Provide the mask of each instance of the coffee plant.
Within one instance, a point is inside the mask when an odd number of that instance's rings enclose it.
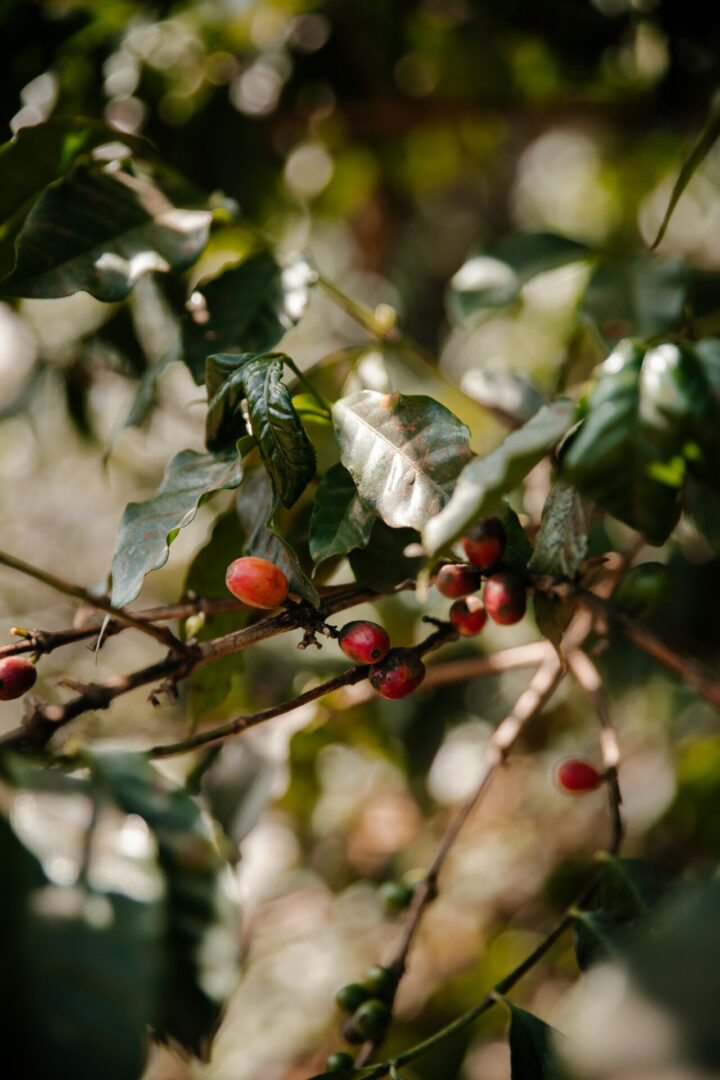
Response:
[[[169,1077],[501,1078],[698,1077],[720,1071],[718,883],[720,768],[717,598],[720,510],[720,264],[717,246],[683,247],[677,222],[692,184],[717,185],[719,114],[704,76],[690,92],[681,76],[689,63],[716,74],[717,27],[670,3],[577,3],[560,19],[522,4],[447,3],[286,5],[180,5],[7,4],[6,37],[15,49],[3,92],[13,103],[12,135],[0,148],[0,332],[36,335],[34,360],[0,405],[9,471],[36,438],[57,481],[71,437],[128,497],[100,582],[65,569],[97,559],[96,510],[71,457],[59,501],[77,520],[73,552],[37,528],[27,549],[8,526],[0,555],[14,625],[0,651],[0,728],[2,1050],[11,1076],[117,1080]],[[517,184],[515,219],[502,196],[508,175],[566,100],[586,109],[607,102],[639,139],[645,122],[661,149],[627,156],[612,229],[593,228],[601,180],[568,225],[526,210],[539,195]],[[316,243],[317,222],[361,215],[368,276],[326,271],[334,245]],[[475,154],[489,192],[476,240],[463,224],[461,158]],[[697,133],[688,145],[664,132],[662,97]],[[447,255],[430,206],[454,219],[437,191],[460,200]],[[516,325],[514,362],[475,362]],[[531,175],[551,188],[558,174],[548,143]],[[666,171],[672,176],[652,214],[638,207]],[[593,151],[579,142],[565,166],[593,171]],[[530,359],[553,319],[553,362]],[[710,231],[720,198],[694,187]],[[432,132],[416,109],[421,98],[444,114]],[[24,517],[20,491],[2,506],[9,525]],[[391,233],[404,225],[411,239],[391,256]],[[141,454],[161,443],[162,475]],[[480,128],[463,108],[488,106]],[[38,619],[48,592],[63,603]],[[260,869],[280,866],[268,892]],[[344,949],[329,932],[345,918]],[[403,163],[391,141],[407,137]],[[266,938],[284,942],[274,962]],[[34,46],[28,8],[40,19]]]

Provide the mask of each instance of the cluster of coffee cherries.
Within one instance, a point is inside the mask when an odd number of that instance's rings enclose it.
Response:
[[[481,632],[489,617],[501,625],[510,625],[522,620],[526,610],[526,585],[520,574],[501,566],[506,547],[506,533],[501,521],[497,517],[489,516],[477,523],[461,540],[468,563],[444,564],[436,574],[436,586],[441,594],[454,600],[449,613],[449,620],[461,636],[473,636]],[[476,594],[486,578],[482,600]]]
[[[355,620],[346,624],[338,631],[330,628],[344,654],[356,664],[370,665],[369,682],[378,694],[389,699],[398,699],[406,696],[418,687],[425,675],[425,665],[412,649],[398,647],[392,648],[388,634],[379,624],[366,620]],[[249,606],[268,610],[276,607],[287,599],[289,585],[286,577],[281,570],[268,560],[253,555],[235,559],[229,566],[226,573],[226,584],[232,594]]]
[[[436,586],[442,594],[455,600],[449,612],[449,620],[460,636],[471,636],[481,632],[489,616],[502,625],[514,624],[523,617],[526,607],[526,586],[520,575],[501,566],[506,544],[505,528],[497,517],[486,517],[461,539],[469,563],[444,564],[436,575]],[[417,654],[410,648],[392,647],[387,632],[379,624],[366,620],[353,620],[334,633],[343,652],[353,663],[370,665],[369,683],[380,696],[390,699],[400,699],[413,692],[425,677],[425,666]],[[288,598],[288,581],[282,571],[268,560],[255,556],[244,556],[233,561],[227,569],[226,582],[229,590],[247,605],[268,610],[276,607]],[[475,596],[486,576],[483,600]]]
[[[391,1007],[397,987],[398,976],[392,968],[380,964],[369,967],[363,982],[350,983],[341,987],[336,994],[336,1001],[340,1009],[347,1015],[342,1027],[343,1036],[349,1043],[358,1044],[370,1039],[381,1040],[390,1024],[392,1013]],[[353,1061],[349,1054],[340,1052],[331,1054],[327,1061],[327,1071],[332,1072],[353,1066]]]

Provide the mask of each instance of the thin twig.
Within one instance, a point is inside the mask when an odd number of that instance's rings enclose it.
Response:
[[[147,634],[178,653],[185,653],[185,646],[169,629],[158,627],[128,612],[124,609],[115,607],[106,597],[96,595],[84,588],[47,572],[3,552],[0,552],[0,564],[33,578],[60,592],[78,599]]]
[[[242,650],[258,642],[288,631],[309,626],[319,628],[327,617],[347,608],[413,587],[414,581],[404,581],[385,594],[356,586],[340,587],[331,591],[322,601],[318,611],[306,604],[293,604],[279,614],[266,617],[244,629],[207,642],[188,646],[184,656],[170,655],[163,660],[125,676],[119,676],[102,683],[87,684],[79,696],[63,704],[34,703],[22,725],[0,739],[0,746],[22,750],[42,748],[59,728],[86,711],[107,708],[114,699],[136,688],[158,682],[168,685],[188,676],[195,670],[215,660]],[[457,635],[453,632],[446,640]]]
[[[401,931],[400,939],[393,956],[387,965],[393,972],[398,983],[405,971],[409,950],[425,911],[436,895],[438,877],[463,826],[480,801],[494,772],[505,760],[521,732],[542,709],[554,692],[564,675],[562,664],[556,650],[546,650],[541,664],[509,713],[496,729],[489,741],[485,753],[481,776],[474,792],[465,802],[447,830],[423,879],[416,888]],[[378,1044],[378,1040],[369,1040],[361,1047],[355,1065],[360,1068],[367,1062]]]

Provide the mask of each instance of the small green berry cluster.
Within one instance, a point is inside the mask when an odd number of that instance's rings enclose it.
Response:
[[[398,983],[398,974],[391,968],[380,964],[369,967],[363,982],[350,983],[341,987],[336,994],[336,1001],[340,1009],[347,1015],[342,1027],[342,1033],[347,1042],[355,1045],[368,1040],[380,1040],[384,1036],[392,1017],[392,1006]],[[328,1071],[332,1071],[328,1060]]]

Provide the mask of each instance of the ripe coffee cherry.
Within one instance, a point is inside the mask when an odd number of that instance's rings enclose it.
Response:
[[[354,1014],[352,1018],[353,1026],[367,1039],[378,1039],[384,1034],[391,1020],[391,1012],[387,1005],[381,1000],[374,998],[361,1005]]]
[[[464,597],[474,592],[481,586],[481,575],[478,568],[464,564],[449,564],[441,567],[437,574],[435,582],[439,592],[443,595],[450,598]]]
[[[670,590],[670,577],[664,565],[657,562],[647,562],[631,569],[615,591],[612,598],[613,602],[636,618],[645,618],[655,613],[667,600]]]
[[[360,664],[373,663],[383,659],[387,654],[390,648],[390,639],[384,628],[372,621],[354,620],[342,627],[338,640],[341,650],[352,660]]]
[[[526,593],[524,581],[516,574],[510,571],[504,571],[492,575],[486,582],[483,597],[485,607],[488,615],[496,622],[503,625],[510,625],[516,623],[522,619],[526,610]]]
[[[351,983],[343,986],[336,992],[335,999],[339,1007],[345,1012],[350,1013],[354,1013],[359,1006],[371,997],[371,992],[365,985],[358,983]]]
[[[562,791],[572,794],[582,794],[595,790],[602,782],[602,776],[591,763],[580,759],[567,759],[557,764],[554,775],[556,784]]]
[[[461,636],[474,636],[481,632],[487,621],[487,614],[483,602],[475,595],[456,600],[452,605],[449,614],[450,621]]]
[[[232,594],[249,606],[264,609],[271,609],[284,602],[288,593],[288,582],[284,573],[272,563],[260,557],[248,556],[236,559],[228,566],[226,574],[226,585]]]
[[[352,1068],[354,1064],[354,1060],[351,1054],[342,1051],[332,1053],[327,1057],[326,1064],[326,1072],[338,1072]]]
[[[501,522],[496,516],[490,516],[483,519],[469,530],[467,534],[462,538],[462,544],[467,557],[473,565],[483,570],[487,570],[495,565],[502,559],[506,545],[506,532]]]
[[[419,686],[425,675],[425,666],[414,652],[405,648],[392,648],[384,659],[371,667],[369,679],[372,686],[380,696],[390,699],[399,699],[408,695]]]
[[[10,656],[0,661],[0,700],[11,700],[19,697],[29,690],[35,683],[37,676],[36,666],[31,661],[19,656]]]
[[[365,985],[371,992],[372,996],[388,1002],[392,1001],[397,987],[398,979],[396,974],[389,968],[380,964],[371,966],[366,973]]]

